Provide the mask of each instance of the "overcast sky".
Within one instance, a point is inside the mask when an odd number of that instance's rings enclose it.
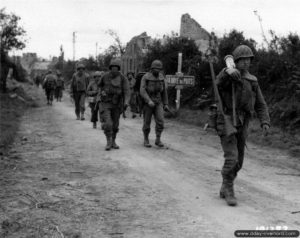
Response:
[[[21,17],[21,24],[27,32],[28,43],[26,48],[21,52],[15,52],[19,54],[25,52],[35,52],[40,56],[46,58],[50,56],[59,55],[59,48],[62,44],[67,58],[72,59],[73,55],[72,48],[72,32],[76,31],[77,36],[76,43],[76,59],[96,54],[96,42],[98,42],[98,52],[102,51],[114,42],[111,37],[104,32],[108,29],[114,29],[119,35],[123,43],[127,43],[132,37],[146,31],[151,37],[160,37],[173,31],[179,32],[181,15],[188,12],[199,24],[209,32],[214,31],[219,37],[234,28],[244,32],[245,37],[251,37],[261,44],[262,38],[258,17],[252,11],[257,10],[262,19],[263,27],[266,33],[271,29],[280,35],[286,35],[291,32],[300,34],[300,1],[295,0],[172,0],[0,0],[0,8],[5,7],[7,12],[13,12]]]

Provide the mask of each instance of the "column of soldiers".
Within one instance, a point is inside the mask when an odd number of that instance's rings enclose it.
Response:
[[[254,57],[252,50],[248,46],[242,45],[233,50],[233,57],[237,68],[225,68],[218,74],[216,83],[224,109],[224,114],[221,114],[218,108],[215,124],[215,129],[220,137],[222,148],[224,152],[224,164],[221,172],[223,181],[220,191],[220,197],[225,199],[229,206],[235,206],[237,202],[234,191],[234,182],[243,164],[246,142],[248,125],[255,112],[260,120],[263,132],[267,135],[270,125],[270,119],[267,106],[255,76],[249,73],[249,69],[251,62]],[[116,139],[119,128],[119,124],[120,116],[130,104],[134,118],[136,111],[133,97],[137,97],[133,90],[135,82],[133,73],[129,73],[125,78],[120,72],[121,67],[119,61],[113,60],[110,64],[108,72],[96,72],[88,85],[87,77],[83,71],[84,66],[80,64],[77,67],[77,71],[73,76],[71,86],[71,95],[74,99],[75,103],[75,113],[78,119],[81,112],[81,120],[84,120],[84,99],[86,94],[93,99],[88,102],[91,108],[93,128],[96,128],[96,124],[98,120],[98,114],[107,142],[105,150],[117,149],[121,148],[116,144]],[[154,60],[151,65],[151,70],[142,77],[139,93],[143,100],[143,125],[142,129],[144,137],[144,146],[148,148],[152,146],[149,139],[151,121],[153,115],[156,124],[155,129],[156,138],[155,145],[162,148],[164,145],[161,140],[161,135],[164,128],[164,110],[168,110],[168,102],[167,85],[165,77],[162,72],[163,66],[161,60]],[[236,113],[235,117],[237,124],[235,125],[236,133],[229,135],[225,134],[225,115],[230,116],[232,121],[234,108]],[[233,101],[232,84],[235,91],[235,104]]]
[[[119,60],[112,60],[109,66],[109,72],[95,72],[91,79],[84,71],[84,64],[77,64],[77,72],[73,75],[70,86],[70,94],[74,101],[75,105],[76,120],[84,120],[85,102],[85,98],[87,95],[91,112],[91,120],[93,128],[97,128],[98,114],[101,123],[101,127],[106,137],[107,143],[104,150],[119,149],[120,147],[116,144],[116,139],[119,128],[120,115],[124,114],[129,104],[132,114],[132,118],[135,118],[138,112],[138,93],[143,98],[144,104],[143,109],[144,121],[143,125],[144,143],[144,147],[151,147],[149,140],[150,126],[153,115],[156,125],[155,130],[156,136],[155,145],[162,148],[164,145],[161,140],[161,134],[164,128],[164,110],[168,108],[167,86],[164,75],[162,74],[163,66],[161,61],[157,60],[153,61],[150,71],[144,75],[141,81],[140,92],[135,91],[135,84],[134,73],[129,72],[126,77],[120,72],[121,65]]]
[[[52,105],[54,98],[55,97],[57,101],[61,101],[63,95],[64,85],[64,80],[59,70],[54,73],[53,74],[52,70],[48,70],[48,72],[47,72],[42,85],[46,95],[47,99],[47,105]]]

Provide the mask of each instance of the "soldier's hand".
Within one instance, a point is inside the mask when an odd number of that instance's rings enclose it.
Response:
[[[225,71],[230,77],[236,81],[240,81],[241,77],[240,73],[237,69],[233,68],[227,68]]]
[[[270,126],[266,124],[265,123],[262,127],[263,132],[263,136],[268,136],[269,132],[269,130]]]
[[[150,107],[154,107],[155,105],[153,101],[149,101],[148,104]]]

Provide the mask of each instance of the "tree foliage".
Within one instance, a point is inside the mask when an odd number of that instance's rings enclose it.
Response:
[[[125,52],[125,45],[122,43],[120,38],[117,32],[111,29],[109,29],[105,32],[108,34],[114,39],[114,44],[111,46],[109,47],[113,47],[115,52],[118,54],[115,56],[121,57]]]
[[[23,28],[23,27],[19,26],[20,17],[14,14],[13,13],[9,14],[5,12],[5,8],[1,8],[3,9],[0,9],[0,18],[1,36],[0,34],[2,46],[1,44],[1,49],[3,52],[7,52],[13,49],[23,49],[25,46],[25,42],[26,42],[23,38],[26,32]]]

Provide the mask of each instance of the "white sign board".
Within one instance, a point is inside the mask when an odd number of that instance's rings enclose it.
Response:
[[[180,77],[176,75],[166,75],[166,80],[169,86],[175,86],[179,85],[188,86],[194,86],[195,84],[195,77],[193,76],[184,76]]]

